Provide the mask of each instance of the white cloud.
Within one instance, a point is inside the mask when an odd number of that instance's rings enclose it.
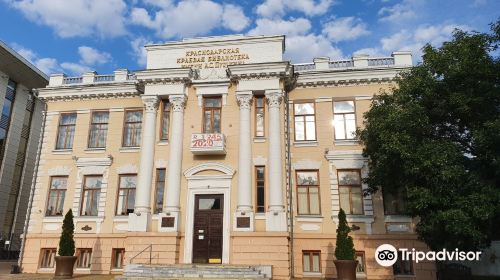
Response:
[[[380,47],[362,49],[355,52],[360,54],[363,53],[372,55],[373,54],[379,56],[382,54],[386,56],[394,51],[411,51],[415,62],[421,60],[423,46],[428,43],[438,48],[442,43],[451,39],[453,31],[457,28],[463,30],[472,30],[469,26],[464,25],[446,24],[441,24],[439,25],[420,25],[414,30],[404,29],[387,37],[383,37],[380,41]]]
[[[338,48],[334,47],[329,40],[327,40],[324,36],[311,34],[306,35],[300,35],[287,37],[285,57],[290,60],[294,63],[311,62],[313,58],[323,56],[328,56],[332,59],[339,59],[343,58],[342,51]]]
[[[61,67],[69,72],[74,75],[79,75],[86,72],[92,71],[92,69],[88,66],[77,63],[67,62],[63,62],[62,64],[61,62]]]
[[[256,20],[256,27],[248,32],[249,35],[279,35],[283,34],[292,36],[293,35],[304,35],[308,33],[311,28],[311,24],[310,21],[304,18],[293,19],[288,21],[279,19],[274,20],[272,19],[261,18]]]
[[[55,58],[51,58],[45,57],[46,58],[41,58],[32,50],[24,47],[16,43],[12,43],[12,46],[16,52],[17,52],[36,67],[43,72],[47,74],[55,73],[61,70]]]
[[[111,56],[110,54],[105,52],[101,52],[91,47],[85,46],[81,46],[78,48],[78,52],[81,58],[81,63],[87,65],[103,64],[111,60]]]
[[[224,11],[222,17],[222,22],[224,27],[233,31],[237,31],[237,32],[242,30],[248,26],[250,22],[250,18],[246,17],[242,8],[242,7],[230,4],[228,4],[224,6]]]
[[[353,40],[370,33],[367,29],[367,26],[361,19],[353,17],[341,17],[328,22],[323,25],[323,33],[331,40],[336,42]]]
[[[417,7],[421,4],[422,0],[404,0],[399,3],[394,5],[381,8],[378,13],[381,21],[387,21],[397,23],[403,22],[416,17],[417,16],[416,11]]]
[[[258,5],[256,11],[258,15],[262,17],[271,18],[280,17],[284,15],[289,11],[295,11],[303,13],[308,16],[313,16],[325,14],[328,10],[335,2],[331,0],[269,0],[265,0],[262,4]]]
[[[30,20],[36,23],[48,26],[54,29],[55,33],[61,37],[73,37],[94,35],[98,35],[102,37],[115,37],[126,33],[124,18],[127,8],[126,3],[122,0],[74,0],[70,1],[66,0],[22,0],[18,1],[10,0],[6,2],[12,7],[20,11]]]
[[[377,48],[363,48],[354,52],[353,55],[368,55],[371,57],[380,57],[388,55],[386,54],[381,53],[381,50]]]
[[[153,44],[153,42],[143,37],[138,37],[132,41],[131,40],[130,45],[132,49],[132,54],[135,58],[138,65],[143,67],[146,66],[147,60],[147,54],[146,50],[144,46],[149,44]]]
[[[211,31],[221,26],[233,31],[240,31],[249,25],[249,19],[245,16],[242,7],[230,4],[225,5],[209,0],[182,0],[176,4],[150,13],[145,8],[133,8],[131,14],[131,19],[132,23],[146,27],[155,30],[158,36],[162,38],[189,37],[207,34]]]

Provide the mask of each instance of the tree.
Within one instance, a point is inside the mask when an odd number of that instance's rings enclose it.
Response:
[[[364,155],[368,157],[370,173],[366,181],[369,186],[369,192],[397,192],[402,190],[407,196],[406,214],[421,219],[415,228],[418,236],[434,250],[445,248],[450,249],[474,250],[487,247],[500,226],[500,63],[498,55],[500,39],[500,19],[491,27],[492,33],[465,32],[460,30],[454,30],[452,40],[437,48],[427,45],[423,49],[423,62],[402,74],[396,86],[388,92],[381,92],[374,100],[369,111],[365,115],[364,128],[357,132],[364,146]]]
[[[74,231],[74,227],[72,210],[70,209],[66,214],[63,221],[62,230],[59,243],[59,248],[58,252],[60,256],[73,256],[75,252]]]
[[[346,215],[343,209],[340,209],[338,216],[338,223],[336,243],[335,256],[337,260],[354,260],[356,259],[355,255],[355,251],[352,238],[349,234],[351,230],[348,224],[346,219]]]

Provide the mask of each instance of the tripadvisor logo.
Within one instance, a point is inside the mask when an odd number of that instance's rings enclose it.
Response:
[[[400,258],[404,261],[413,260],[417,263],[424,260],[431,261],[479,261],[482,252],[473,252],[471,251],[467,252],[456,249],[453,251],[449,251],[445,249],[438,251],[418,251],[413,248],[411,250],[406,248],[399,248],[399,255],[397,249],[393,246],[389,244],[383,244],[378,247],[375,252],[375,258],[378,264],[385,267],[392,266]]]

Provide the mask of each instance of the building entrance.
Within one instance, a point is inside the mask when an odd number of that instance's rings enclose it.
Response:
[[[193,254],[192,263],[222,263],[223,230],[224,194],[201,194],[199,195],[195,195],[193,235]]]

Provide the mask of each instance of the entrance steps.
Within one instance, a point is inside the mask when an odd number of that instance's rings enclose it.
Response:
[[[121,280],[172,279],[208,279],[212,280],[227,279],[246,279],[261,279],[266,280],[271,278],[272,273],[271,266],[259,266],[237,265],[221,265],[199,264],[158,265],[130,264],[125,267],[123,275],[115,278],[117,280]]]

